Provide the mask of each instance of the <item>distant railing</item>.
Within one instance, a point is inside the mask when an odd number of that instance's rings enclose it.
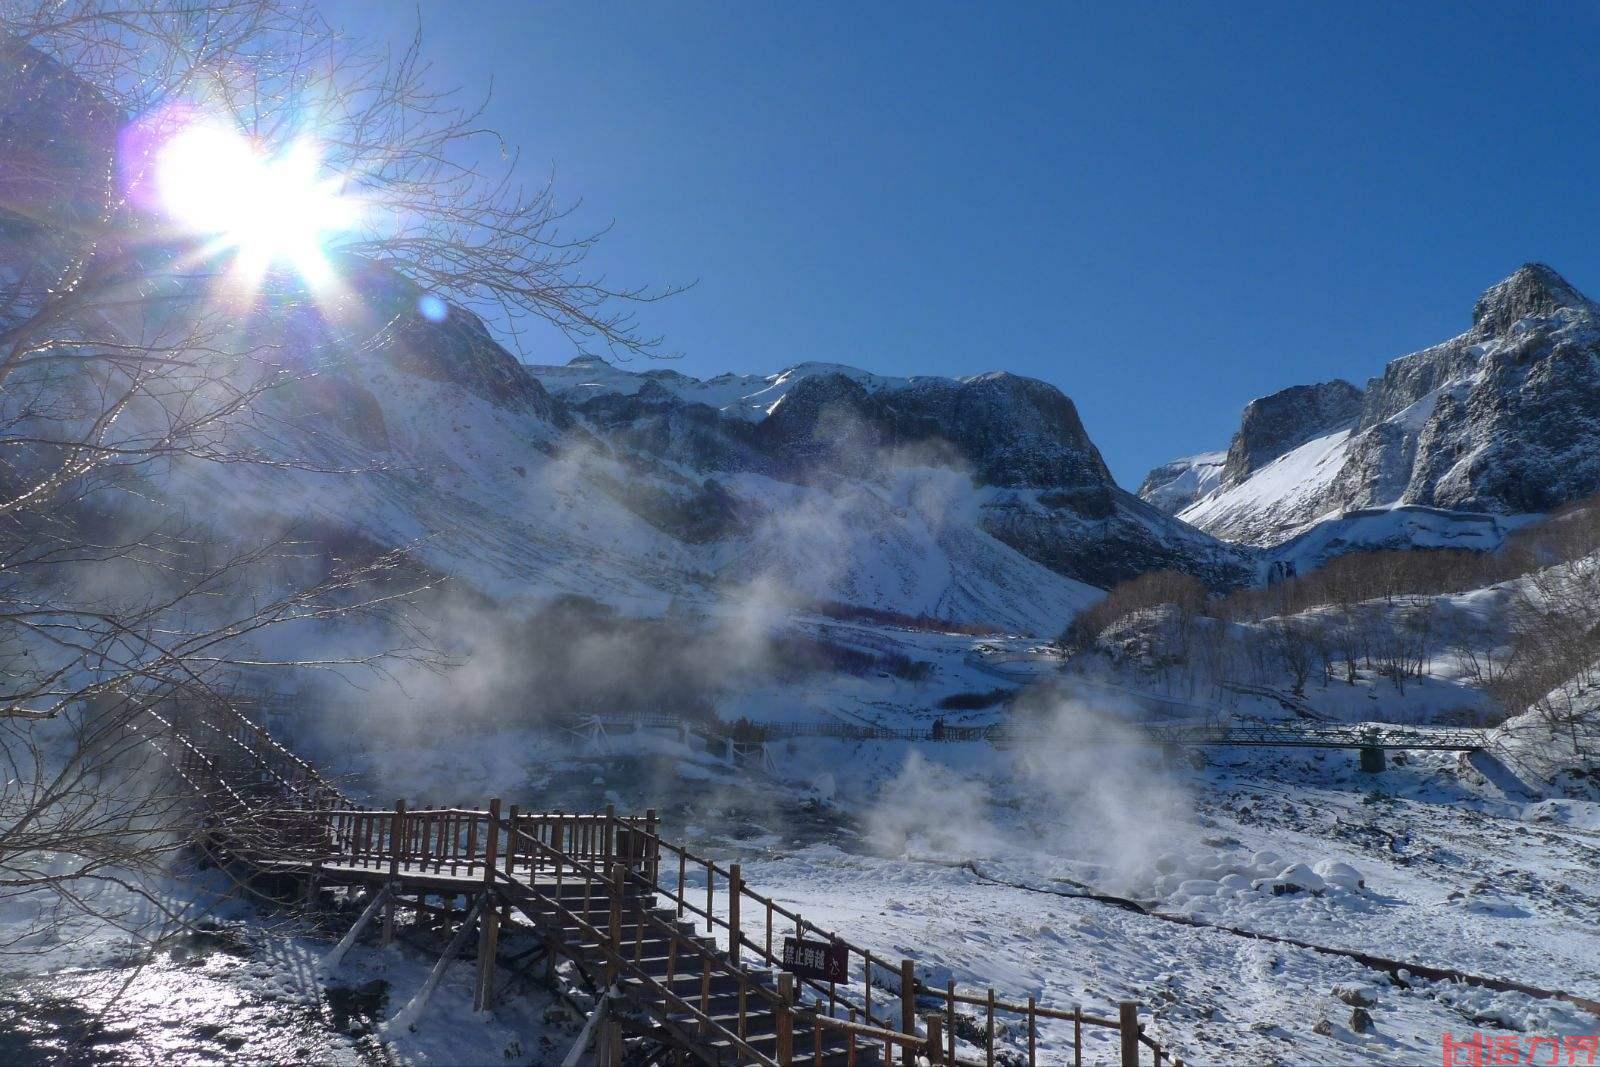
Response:
[[[688,729],[739,746],[799,738],[826,738],[857,741],[952,742],[985,742],[1000,748],[1028,745],[1057,745],[1132,744],[1246,747],[1386,748],[1416,750],[1472,751],[1489,747],[1488,731],[1457,727],[1421,727],[1374,723],[1257,723],[1197,722],[1108,724],[1105,729],[1092,722],[1081,728],[1047,728],[1026,723],[995,723],[983,725],[936,724],[925,727],[893,727],[833,721],[727,722],[689,722],[661,714],[594,716],[584,722],[593,727]]]

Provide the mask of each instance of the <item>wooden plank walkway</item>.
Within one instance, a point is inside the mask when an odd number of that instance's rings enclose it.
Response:
[[[1037,1065],[1040,1026],[1071,1027],[1072,1063],[1084,1063],[1086,1029],[1112,1029],[1121,1066],[1181,1064],[1139,1021],[1137,1003],[1123,1002],[1114,1018],[955,988],[930,988],[907,960],[889,960],[816,925],[745,884],[739,863],[719,864],[660,837],[656,814],[526,812],[493,799],[483,808],[364,810],[236,710],[223,705],[151,713],[151,738],[198,795],[216,847],[253,870],[301,879],[308,901],[328,885],[367,889],[371,903],[357,928],[381,911],[386,939],[403,909],[461,925],[434,975],[441,974],[475,923],[478,941],[474,1007],[487,1011],[494,1004],[500,928],[514,921],[540,939],[548,957],[569,959],[606,1006],[595,1062],[620,1067],[625,1046],[652,1063],[683,1055],[708,1065],[887,1067],[891,1063],[994,1067],[1001,1049],[996,1033],[1022,1034],[1029,1067]],[[784,940],[790,936],[829,944],[850,960],[845,983],[800,976],[784,960]],[[425,1007],[425,995],[401,1012],[410,1021]],[[341,956],[356,930],[332,956]]]

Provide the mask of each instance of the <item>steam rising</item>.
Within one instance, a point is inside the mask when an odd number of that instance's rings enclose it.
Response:
[[[1045,738],[1011,753],[1009,773],[990,782],[941,764],[919,752],[910,753],[900,773],[884,787],[867,820],[870,840],[880,851],[963,862],[981,860],[1023,865],[1035,877],[1065,876],[1087,879],[1108,890],[1127,891],[1149,881],[1157,857],[1178,847],[1194,830],[1188,793],[1180,781],[1160,764],[1159,754],[1136,736],[1135,729],[1104,710],[1048,690],[1026,696],[1016,711],[1045,730]]]

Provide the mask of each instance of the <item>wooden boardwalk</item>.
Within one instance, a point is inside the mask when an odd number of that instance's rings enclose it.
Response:
[[[932,987],[918,977],[910,960],[891,960],[822,928],[746,884],[739,863],[716,863],[660,836],[656,814],[526,812],[493,799],[482,808],[361,810],[311,767],[229,706],[151,713],[150,737],[199,797],[212,840],[225,855],[252,870],[298,880],[308,902],[335,886],[365,896],[363,916],[324,963],[330,969],[370,923],[377,922],[386,941],[407,912],[455,932],[423,990],[392,1021],[415,1023],[432,989],[474,935],[476,940],[475,1008],[488,1011],[495,1004],[502,932],[509,926],[539,943],[546,961],[569,960],[601,1004],[585,1033],[595,1037],[594,1062],[619,1067],[626,1053],[630,1063],[843,1067],[919,1063],[995,1067],[1004,1035],[1013,1035],[1005,1063],[1041,1064],[1039,1030],[1051,1027],[1052,1047],[1069,1049],[1051,1063],[1114,1062],[1123,1066],[1181,1064],[1140,1022],[1137,1003],[1122,1002],[1115,1017],[1003,997],[995,992]],[[848,962],[844,982],[804,976],[784,962],[784,941],[791,937],[824,944]],[[1111,1031],[1107,1040],[1085,1040],[1094,1030]]]

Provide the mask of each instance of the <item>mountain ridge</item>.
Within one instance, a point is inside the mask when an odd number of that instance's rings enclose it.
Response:
[[[1293,387],[1247,405],[1237,443],[1258,406],[1282,400],[1279,422],[1316,433],[1261,462],[1234,463],[1210,492],[1176,504],[1175,515],[1225,539],[1268,549],[1298,537],[1320,523],[1347,513],[1411,505],[1432,509],[1509,517],[1543,512],[1600,491],[1600,321],[1600,307],[1545,264],[1529,263],[1485,290],[1473,306],[1471,326],[1454,338],[1392,360],[1359,391],[1352,386],[1334,413],[1346,417],[1357,394],[1360,403],[1347,428],[1337,428],[1306,402],[1305,387]],[[1154,496],[1160,479],[1145,491]]]

